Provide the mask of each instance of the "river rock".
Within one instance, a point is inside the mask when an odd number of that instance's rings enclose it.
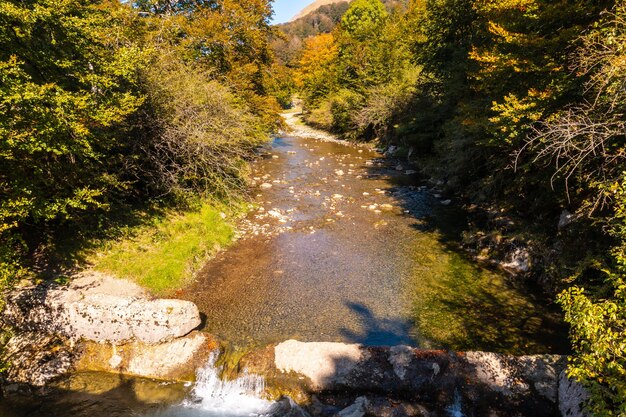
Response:
[[[61,335],[73,340],[85,339],[98,342],[124,343],[135,340],[147,343],[161,343],[186,335],[199,326],[201,322],[198,308],[191,302],[179,300],[167,300],[163,299],[151,300],[133,294],[125,295],[124,286],[121,282],[116,294],[93,291],[93,287],[84,288],[79,286],[66,287],[55,285],[45,285],[20,290],[9,295],[3,317],[5,323],[22,331],[38,332]]]
[[[424,406],[404,401],[390,400],[386,398],[374,397],[368,397],[365,409],[365,417],[433,417],[436,415],[425,408]],[[448,412],[446,415],[450,416],[453,414]]]
[[[383,347],[370,347],[354,344],[330,343],[304,343],[291,340],[274,347],[274,366],[285,375],[299,375],[301,383],[308,384],[309,392],[358,397],[367,393],[375,393],[422,406],[440,412],[447,410],[462,410],[465,415],[515,416],[553,416],[558,414],[558,404],[559,374],[565,366],[566,358],[556,355],[523,356],[519,357],[482,352],[455,353],[451,352],[422,350],[407,346]],[[417,407],[414,415],[424,415],[426,408]]]
[[[106,343],[85,342],[81,347],[82,354],[78,359],[74,368],[79,371],[91,371],[121,373],[140,377],[163,380],[189,381],[194,379],[195,370],[205,364],[211,352],[218,348],[216,341],[203,333],[195,332],[190,335],[167,342],[156,344],[145,343],[137,341],[121,345]]]
[[[367,398],[362,396],[357,398],[354,404],[348,407],[337,413],[336,417],[364,417],[366,413],[366,409],[368,405],[368,401]]]
[[[467,362],[473,367],[473,371],[476,381],[486,385],[493,391],[509,396],[537,394],[552,403],[556,403],[558,399],[558,375],[565,365],[565,358],[558,355],[544,355],[516,357],[488,352],[467,352],[466,357]]]
[[[518,247],[511,252],[507,255],[505,261],[500,265],[505,269],[517,274],[527,273],[530,272],[532,264],[532,259],[529,251],[525,248]]]
[[[72,370],[76,355],[71,343],[65,338],[54,335],[44,335],[40,333],[25,332],[11,338],[5,347],[2,360],[11,365],[6,374],[6,380],[12,384],[25,384],[37,387],[42,387],[59,376]]]
[[[261,417],[310,417],[309,413],[308,413],[290,398],[286,397],[274,403],[270,408],[267,413]]]
[[[558,224],[558,229],[561,230],[566,228],[576,220],[576,216],[572,214],[567,210],[563,210],[563,211],[560,216]]]
[[[293,340],[289,340],[276,346],[274,350],[275,367],[282,372],[295,372],[309,378],[312,384],[312,388],[319,390],[339,384],[346,383],[345,378],[365,356],[360,345],[352,345],[326,342],[318,343],[305,343]]]

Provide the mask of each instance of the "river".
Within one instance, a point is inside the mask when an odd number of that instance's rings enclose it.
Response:
[[[456,350],[483,350],[519,354],[563,352],[567,345],[558,310],[536,294],[518,286],[504,273],[481,266],[458,249],[460,237],[467,222],[463,212],[452,205],[447,207],[427,189],[406,163],[386,159],[373,150],[335,142],[289,137],[276,138],[263,159],[253,166],[257,192],[254,201],[257,207],[244,222],[248,233],[231,248],[207,264],[191,287],[177,295],[195,302],[206,316],[206,330],[240,346],[261,345],[285,340],[354,342],[375,345],[407,344],[427,348],[444,348]]]

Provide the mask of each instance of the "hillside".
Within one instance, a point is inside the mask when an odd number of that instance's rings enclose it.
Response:
[[[304,8],[290,20],[292,22],[308,15],[308,14],[318,10],[320,7],[333,4],[347,2],[348,4],[351,0],[317,0]]]
[[[348,10],[351,0],[317,0],[312,3],[301,11],[289,22],[277,25],[278,29],[284,34],[285,39],[275,39],[272,43],[276,56],[280,62],[290,67],[299,54],[304,39],[324,33],[330,33],[337,25],[341,20],[344,13]],[[389,11],[399,8],[402,9],[407,5],[407,0],[382,0]]]

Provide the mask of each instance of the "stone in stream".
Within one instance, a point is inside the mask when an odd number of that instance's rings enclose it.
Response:
[[[274,403],[263,417],[310,417],[309,413],[308,413],[290,398],[284,398]]]
[[[363,417],[366,415],[366,411],[368,406],[368,402],[367,398],[362,396],[363,397],[358,397],[352,405],[346,408],[339,412],[336,416],[339,417]]]
[[[272,184],[268,183],[264,183],[260,185],[260,188],[263,189],[268,189],[272,188]]]

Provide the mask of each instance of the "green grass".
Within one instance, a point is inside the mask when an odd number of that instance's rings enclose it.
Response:
[[[120,239],[106,242],[88,258],[96,270],[112,274],[121,278],[131,279],[156,294],[163,294],[184,286],[206,259],[222,248],[227,246],[234,240],[234,229],[230,220],[242,211],[243,207],[229,208],[218,204],[204,203],[198,209],[191,211],[166,213],[145,224],[132,229]]]

